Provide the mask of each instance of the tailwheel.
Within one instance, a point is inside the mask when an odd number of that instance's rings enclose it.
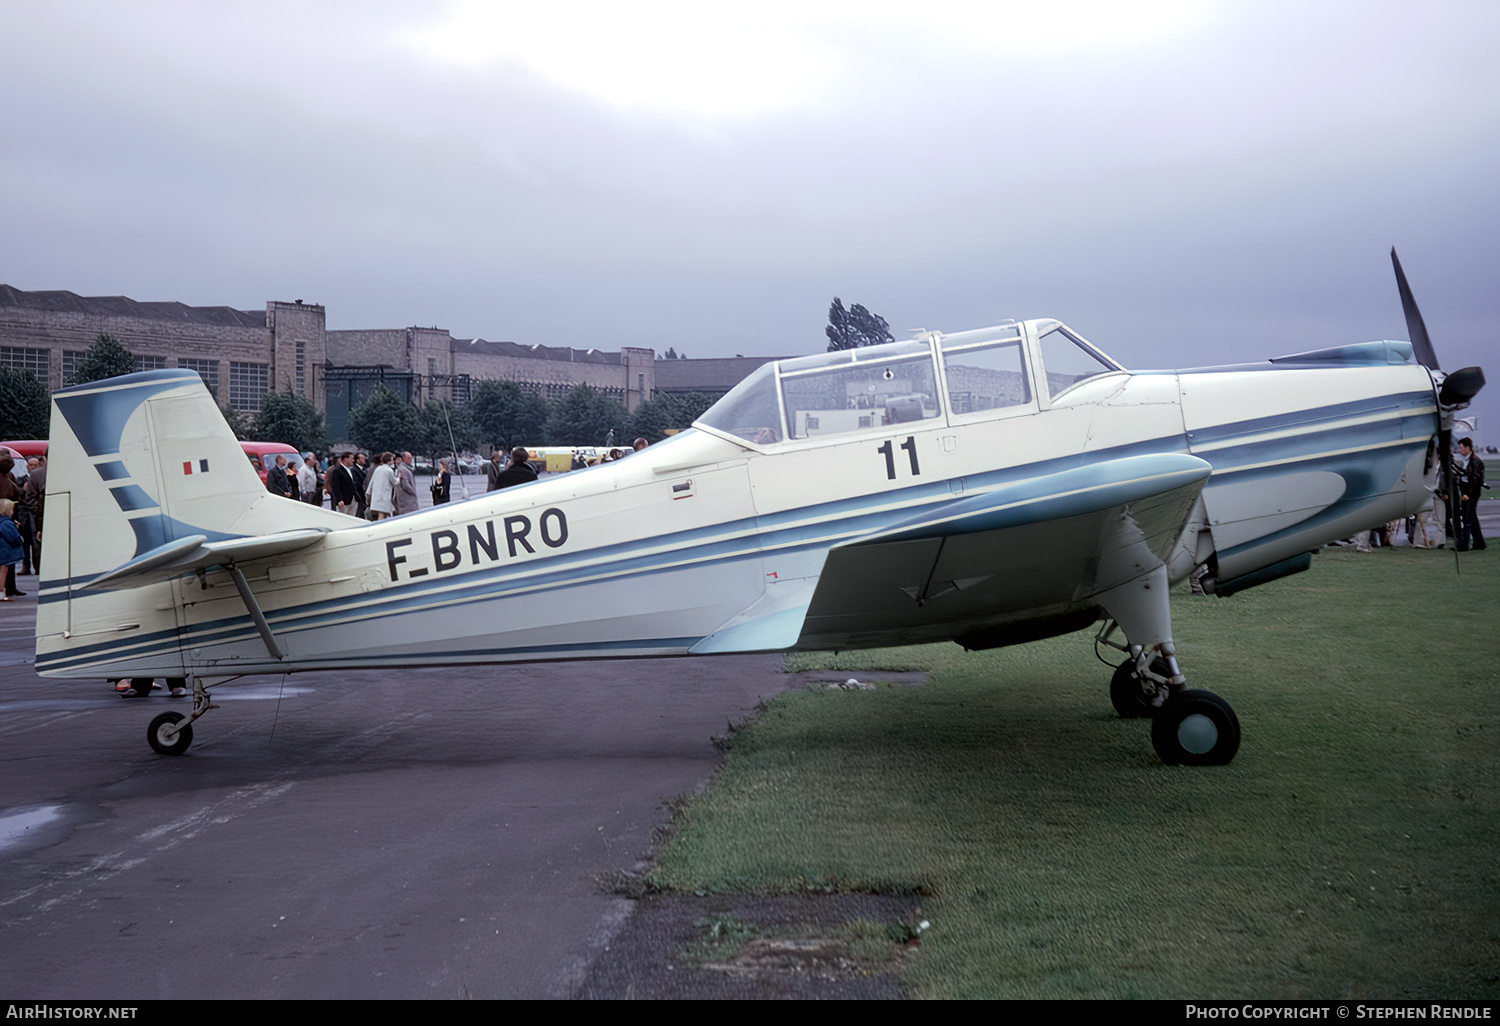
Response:
[[[169,755],[179,755],[184,753],[191,743],[193,734],[190,723],[182,723],[186,718],[182,713],[168,712],[157,716],[150,723],[147,734],[148,741],[153,750],[160,754]]]
[[[1165,686],[1142,676],[1137,670],[1133,660],[1128,660],[1116,668],[1110,684],[1110,695],[1112,704],[1121,718],[1153,718],[1158,712],[1161,694],[1165,690]],[[1172,671],[1165,659],[1158,657],[1151,663],[1151,672],[1168,679],[1172,678]]]
[[[1170,696],[1157,713],[1152,724],[1152,743],[1162,761],[1170,765],[1227,765],[1237,752],[1240,742],[1240,728],[1236,715],[1228,703],[1216,694],[1203,690],[1185,690]]]

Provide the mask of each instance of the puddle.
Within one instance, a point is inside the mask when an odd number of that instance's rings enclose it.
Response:
[[[4,852],[47,845],[59,838],[62,824],[62,805],[52,805],[14,811],[0,815],[0,852]]]

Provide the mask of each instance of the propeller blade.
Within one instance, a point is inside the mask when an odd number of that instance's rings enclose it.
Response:
[[[1439,370],[1440,367],[1423,320],[1415,301],[1394,248],[1391,253],[1404,313],[1413,350],[1419,364],[1431,370]]]

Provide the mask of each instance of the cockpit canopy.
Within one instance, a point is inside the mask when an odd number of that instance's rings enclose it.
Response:
[[[851,433],[941,418],[964,422],[1053,405],[1079,383],[1102,375],[1124,373],[1124,369],[1054,320],[1037,320],[948,335],[931,331],[914,340],[776,361],[760,367],[702,415],[696,426],[758,446]]]

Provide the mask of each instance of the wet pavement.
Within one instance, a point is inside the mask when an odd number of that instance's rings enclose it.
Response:
[[[102,681],[43,680],[31,671],[35,595],[0,607],[0,989],[11,999],[572,997],[628,918],[634,904],[610,888],[620,874],[639,874],[673,798],[702,789],[719,761],[711,740],[789,684],[776,655],[255,678],[221,693],[221,706],[196,723],[193,745],[183,757],[159,757],[146,746],[146,724],[161,710],[187,707],[188,699],[121,699]]]

